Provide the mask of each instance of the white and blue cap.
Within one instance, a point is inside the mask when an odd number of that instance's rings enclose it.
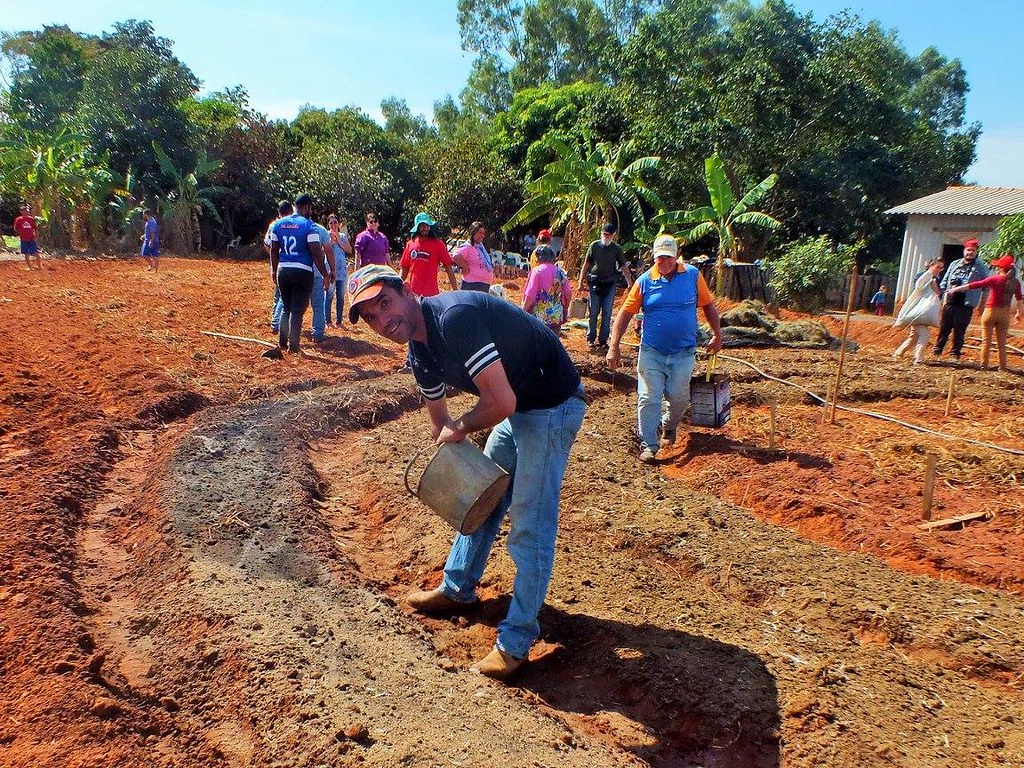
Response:
[[[653,249],[653,255],[656,259],[660,256],[670,256],[676,259],[678,252],[678,244],[674,236],[667,234],[661,234],[654,240]]]

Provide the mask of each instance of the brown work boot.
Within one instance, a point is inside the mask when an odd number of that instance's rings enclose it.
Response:
[[[490,653],[470,668],[472,672],[498,680],[505,680],[512,676],[524,663],[526,659],[518,659],[494,647]]]
[[[406,599],[407,604],[416,611],[422,613],[451,613],[466,610],[474,605],[476,601],[468,603],[457,601],[449,597],[439,589],[425,591],[416,591],[409,594]]]

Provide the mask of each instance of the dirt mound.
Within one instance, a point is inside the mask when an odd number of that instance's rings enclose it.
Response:
[[[721,313],[723,346],[732,348],[753,346],[760,347],[773,347],[838,349],[840,340],[832,336],[825,324],[816,320],[804,319],[780,321],[773,316],[763,302],[756,300],[745,300]],[[848,342],[848,349],[856,349],[856,342]]]

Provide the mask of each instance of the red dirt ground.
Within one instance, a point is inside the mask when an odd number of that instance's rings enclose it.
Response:
[[[160,475],[193,429],[194,415],[289,397],[305,398],[315,407],[320,389],[394,373],[403,368],[404,352],[358,326],[328,331],[329,339],[306,356],[265,361],[258,345],[207,336],[205,330],[272,341],[268,326],[272,286],[263,264],[166,258],[156,276],[135,260],[47,260],[43,272],[25,272],[17,262],[0,260],[0,509],[0,766],[314,765],[251,745],[234,752],[223,746],[243,739],[211,739],[212,716],[179,711],[181,694],[156,695],[145,683],[170,673],[185,681],[195,666],[212,665],[201,639],[236,620],[213,617],[182,631],[179,657],[159,657],[176,669],[156,670],[140,648],[137,614],[154,598],[132,581],[142,552],[170,568],[181,559],[160,495]],[[822,409],[796,389],[763,380],[747,367],[725,360],[721,366],[733,375],[733,419],[722,431],[693,429],[664,454],[661,471],[673,486],[718,499],[827,547],[882,559],[894,571],[987,588],[1017,610],[1024,585],[1024,514],[1020,456],[928,435],[841,410],[834,424],[821,424]],[[549,673],[565,685],[561,693],[538,682],[523,695],[525,724],[532,709],[563,724],[571,735],[542,751],[478,760],[476,764],[755,765],[1024,765],[1020,720],[1009,719],[1008,732],[934,762],[913,762],[896,731],[882,734],[873,747],[825,757],[815,735],[854,715],[829,715],[824,703],[830,675],[855,674],[826,669],[803,704],[783,691],[783,723],[723,752],[702,746],[703,762],[675,762],[674,754],[696,755],[681,721],[665,725],[642,700],[650,678],[619,679],[621,697],[637,702],[630,715],[588,712],[584,701],[601,687],[580,688],[576,700],[558,669],[562,645],[552,640]],[[888,356],[903,334],[867,319],[851,324],[861,350],[847,356],[840,404],[887,414],[938,431],[1020,449],[1024,444],[1019,375],[957,368],[957,394],[949,417],[943,415],[951,367],[894,363]],[[668,553],[652,531],[636,545],[590,518],[588,490],[573,486],[567,523],[591,549],[575,556],[598,570],[597,585],[639,582],[642,567],[691,580],[702,568]],[[581,446],[581,456],[603,456],[609,484],[623,484],[645,471],[633,459],[631,380],[626,370],[612,381],[575,329],[565,341],[605,405],[591,410],[590,429],[612,428],[612,434]],[[409,578],[428,584],[444,553],[407,555],[418,543],[399,534],[375,553],[353,555],[368,583],[397,598]],[[834,373],[837,353],[820,350],[735,350],[723,352],[823,394]],[[1024,667],[1003,646],[989,667],[971,661],[969,677],[1020,711]],[[993,513],[992,519],[926,532],[919,529],[925,455],[938,453],[933,520],[975,510]],[[425,622],[438,652],[462,664],[490,641],[458,624]],[[350,441],[312,461],[319,471],[360,472],[352,457],[363,454]],[[899,646],[899,631],[870,621],[855,631],[860,641]],[[398,504],[385,480],[366,478],[383,484],[378,496],[344,502],[379,514]],[[432,756],[410,748],[406,760],[365,756],[373,764],[434,765]],[[568,638],[582,631],[577,621],[564,598],[554,624]],[[357,764],[362,736],[349,738],[336,764]],[[770,399],[778,401],[776,451],[767,450]],[[602,554],[619,565],[636,559],[636,575],[601,569]],[[630,623],[633,607],[604,606],[610,621]],[[114,674],[107,644],[118,632],[124,635]],[[591,756],[570,757],[573,740],[593,743]],[[775,742],[774,758],[752,757],[765,739]],[[595,638],[617,635],[619,623],[593,630]],[[614,651],[625,668],[633,652],[625,646]],[[241,512],[224,528],[249,529]],[[245,709],[227,693],[219,708]],[[386,464],[387,446],[378,448],[374,466]],[[824,318],[833,333],[841,331],[841,320]],[[484,587],[498,600],[501,582]],[[367,447],[389,438],[378,430]]]

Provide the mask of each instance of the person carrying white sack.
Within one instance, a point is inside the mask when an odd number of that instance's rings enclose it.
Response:
[[[941,259],[932,259],[916,280],[912,290],[895,321],[894,327],[909,327],[908,337],[893,353],[893,360],[900,358],[914,344],[914,364],[921,364],[928,344],[930,333],[930,327],[939,325],[941,306],[938,278],[942,273],[945,265]]]

